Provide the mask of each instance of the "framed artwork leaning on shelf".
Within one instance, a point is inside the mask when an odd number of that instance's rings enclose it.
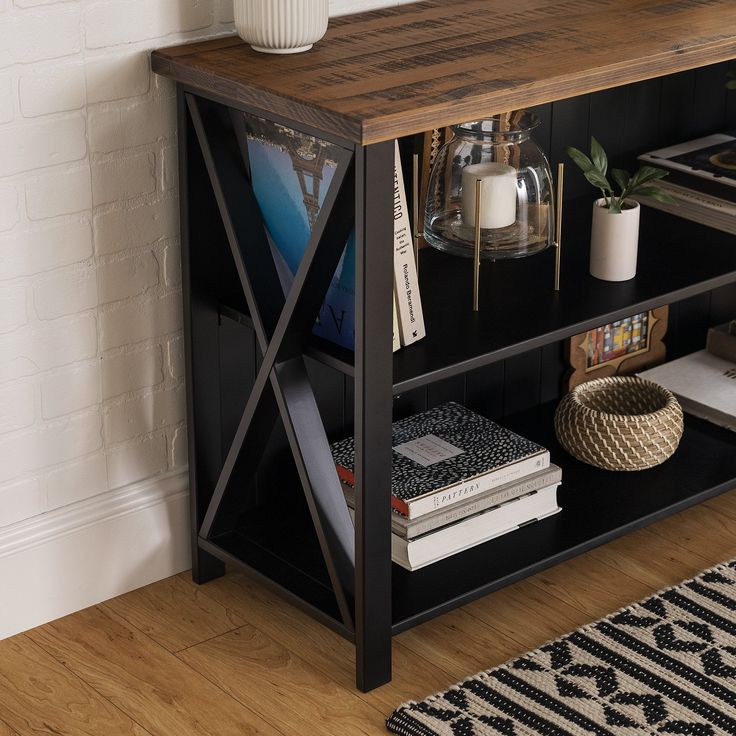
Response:
[[[668,306],[664,306],[607,324],[570,338],[568,345],[568,358],[571,370],[567,382],[568,389],[595,378],[631,374],[645,368],[664,362],[666,355],[666,350],[663,339],[667,329],[668,315]]]

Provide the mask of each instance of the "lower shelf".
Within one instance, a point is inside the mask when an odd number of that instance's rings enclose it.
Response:
[[[553,405],[545,405],[503,420],[505,425],[550,449],[553,461],[563,468],[563,482],[558,494],[562,513],[453,556],[413,573],[393,565],[393,632],[399,632],[513,582],[736,486],[736,434],[687,415],[685,432],[677,453],[663,465],[645,471],[622,473],[599,470],[574,460],[557,444],[552,427]],[[205,549],[229,562],[237,562],[271,580],[309,610],[346,636],[351,636],[341,624],[314,533],[302,505],[297,503],[288,512],[265,509],[249,515],[241,530],[202,544]]]

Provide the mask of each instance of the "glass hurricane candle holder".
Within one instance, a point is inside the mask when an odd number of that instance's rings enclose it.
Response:
[[[430,174],[425,214],[424,235],[427,242],[434,247],[453,254],[473,257],[475,245],[476,207],[476,181],[481,180],[480,215],[481,257],[490,260],[522,257],[536,253],[553,244],[554,238],[553,186],[549,164],[544,153],[531,136],[531,131],[540,124],[539,118],[531,112],[522,110],[493,116],[486,119],[452,126],[454,137],[439,150]]]

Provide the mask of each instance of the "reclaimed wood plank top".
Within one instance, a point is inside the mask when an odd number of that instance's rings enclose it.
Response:
[[[308,52],[294,55],[267,55],[256,52],[235,36],[154,51],[152,58],[153,70],[188,86],[283,117],[299,121],[330,134],[365,145],[516,108],[538,104],[736,58],[736,0],[472,0],[429,0],[418,3],[331,19],[327,35]]]

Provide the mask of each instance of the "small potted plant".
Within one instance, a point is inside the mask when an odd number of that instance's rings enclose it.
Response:
[[[640,208],[639,203],[631,197],[635,195],[647,196],[663,201],[672,202],[672,197],[653,183],[667,175],[665,170],[643,165],[632,177],[626,170],[612,169],[609,175],[618,189],[617,194],[608,177],[608,160],[605,151],[596,139],[592,136],[590,157],[574,147],[568,147],[566,151],[590,183],[601,190],[603,196],[594,202],[591,235],[590,272],[594,277],[609,281],[623,281],[633,278],[636,273]]]

